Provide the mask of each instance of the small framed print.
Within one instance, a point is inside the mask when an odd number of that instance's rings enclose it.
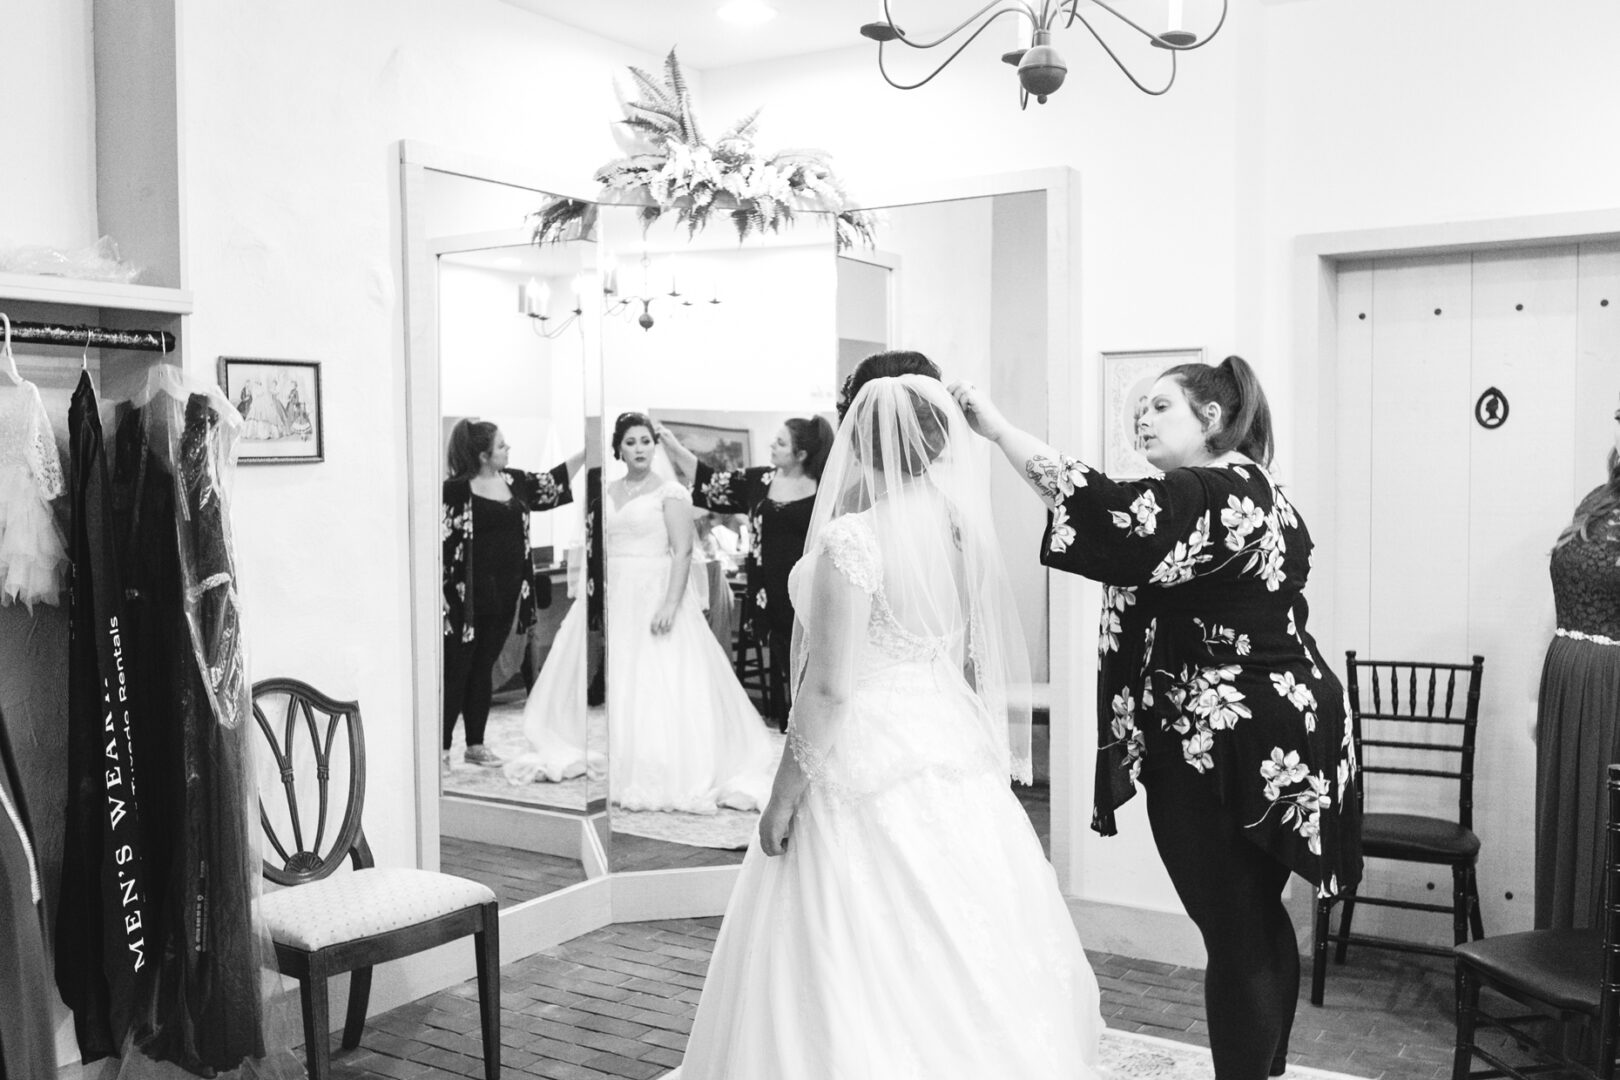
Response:
[[[1142,454],[1137,424],[1146,408],[1149,391],[1162,373],[1169,368],[1186,363],[1207,363],[1204,348],[1115,351],[1102,351],[1104,421],[1103,425],[1104,449],[1103,472],[1113,479],[1133,479],[1158,473]]]
[[[320,362],[312,361],[220,356],[219,362],[219,384],[240,415],[242,423],[237,462],[273,464],[312,463],[324,461],[324,413],[321,393]]]

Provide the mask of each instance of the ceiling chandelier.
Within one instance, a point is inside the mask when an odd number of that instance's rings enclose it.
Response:
[[[1004,53],[1001,60],[1016,67],[1020,84],[1020,108],[1026,108],[1031,95],[1041,104],[1063,84],[1068,68],[1051,41],[1053,31],[1060,23],[1065,30],[1080,22],[1137,89],[1154,96],[1167,92],[1175,81],[1177,54],[1202,47],[1218,35],[1227,15],[1228,0],[1221,0],[1220,19],[1204,38],[1182,27],[1183,0],[1167,0],[1166,29],[1157,33],[1144,27],[1105,0],[993,0],[950,31],[932,41],[909,38],[891,16],[889,0],[880,0],[883,21],[863,24],[860,34],[879,43],[878,62],[883,79],[896,89],[909,90],[926,85],[1001,15],[1021,16],[1031,23],[1030,46]],[[1143,37],[1150,47],[1169,53],[1169,73],[1162,86],[1151,87],[1138,78],[1091,23],[1084,10],[1092,8],[1105,13]],[[894,41],[922,51],[946,44],[971,29],[966,38],[930,74],[911,84],[896,82],[886,70],[883,46]]]
[[[640,257],[639,289],[621,285],[619,266],[611,261],[601,275],[602,312],[608,316],[620,314],[635,321],[643,330],[650,330],[656,322],[653,312],[655,302],[676,312],[704,303],[712,307],[721,304],[716,283],[711,282],[711,299],[698,302],[679,288],[672,257],[658,281],[649,253]],[[553,340],[579,321],[584,312],[583,297],[586,291],[586,274],[574,276],[571,283],[572,303],[560,316],[550,312],[552,290],[548,283],[532,277],[518,286],[518,312],[529,317],[534,334]]]
[[[641,309],[635,320],[643,330],[650,330],[655,322],[651,307],[655,301],[665,301],[677,311],[694,306],[694,300],[679,288],[672,257],[666,272],[667,281],[654,285],[654,272],[649,254],[644,253],[640,260],[640,290],[626,290],[621,288],[619,268],[611,264],[603,278],[604,313],[610,315],[622,313],[628,317],[638,303]],[[721,303],[716,290],[711,289],[711,299],[705,302],[714,307]],[[665,282],[668,286],[668,292],[659,291]]]

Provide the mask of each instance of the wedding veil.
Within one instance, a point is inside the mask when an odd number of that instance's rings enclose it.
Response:
[[[1032,780],[1029,659],[991,516],[988,455],[941,381],[921,374],[875,378],[861,387],[840,424],[818,487],[803,559],[795,570],[792,590],[796,607],[792,657],[792,686],[800,688],[809,655],[807,626],[818,618],[810,582],[825,547],[861,550],[854,562],[871,580],[854,582],[872,595],[873,635],[883,642],[885,653],[934,662],[960,674],[980,702],[988,743],[1011,777],[1025,784]],[[816,762],[833,746],[837,717],[800,718],[795,710],[795,752]],[[849,626],[845,649],[865,649],[867,626]]]

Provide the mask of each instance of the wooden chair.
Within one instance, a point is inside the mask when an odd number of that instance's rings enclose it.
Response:
[[[1329,941],[1337,944],[1335,962],[1344,964],[1349,944],[1450,957],[1452,948],[1350,932],[1357,903],[1448,914],[1452,917],[1454,945],[1483,937],[1476,870],[1480,842],[1472,827],[1474,755],[1484,657],[1475,655],[1469,664],[1416,661],[1358,660],[1356,651],[1348,651],[1346,673],[1354,749],[1360,767],[1354,793],[1362,810],[1362,841],[1364,857],[1449,866],[1452,877],[1452,903],[1442,904],[1408,899],[1359,896],[1355,889],[1316,902],[1311,1002],[1317,1006],[1323,1003]],[[1371,774],[1415,776],[1456,784],[1457,806],[1455,818],[1367,811],[1367,777]],[[1338,934],[1329,932],[1333,905],[1343,903]],[[1371,709],[1364,708],[1363,675],[1371,694]],[[1459,675],[1468,673],[1467,687],[1459,699]],[[1406,764],[1420,759],[1432,768]],[[1363,732],[1371,724],[1374,736]]]
[[[373,966],[472,934],[476,956],[486,1080],[499,1080],[500,1034],[498,904],[491,889],[464,878],[410,868],[376,868],[362,828],[366,775],[363,731],[358,703],[334,701],[299,680],[275,677],[254,684],[254,714],[278,768],[286,807],[260,799],[261,821],[267,840],[281,862],[264,861],[264,877],[283,888],[266,892],[259,903],[282,973],[299,979],[310,1080],[326,1080],[330,1076],[328,977],[351,972],[342,1047],[358,1047],[367,1013]],[[346,780],[346,789],[332,795],[334,774]],[[345,858],[352,862],[352,873],[336,873]]]
[[[1522,1080],[1544,1072],[1608,1080],[1616,1075],[1616,1056],[1620,1049],[1620,897],[1620,765],[1610,764],[1607,771],[1606,873],[1602,926],[1588,929],[1540,930],[1504,935],[1459,945],[1455,950],[1458,977],[1457,1036],[1452,1080],[1506,1076]],[[1543,1059],[1541,1063],[1510,1065],[1494,1051],[1476,1044],[1480,1028],[1505,1030],[1524,1049]],[[1596,1042],[1596,1063],[1572,1060],[1561,1044],[1570,1024],[1584,1025]],[[1511,1017],[1495,1016],[1479,1008],[1482,985],[1535,1012]],[[1551,1038],[1538,1037],[1531,1029],[1531,1022],[1556,1018],[1561,1025]],[[1491,1068],[1471,1072],[1475,1057]]]

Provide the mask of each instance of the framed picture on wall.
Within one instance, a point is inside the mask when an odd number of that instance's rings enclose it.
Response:
[[[662,424],[682,446],[694,453],[699,460],[717,471],[732,471],[751,466],[750,433],[747,428],[730,428],[665,419]]]
[[[1105,351],[1101,353],[1103,374],[1103,471],[1112,478],[1134,479],[1158,472],[1142,454],[1136,424],[1145,410],[1149,391],[1164,370],[1183,363],[1207,363],[1203,347],[1153,350]]]
[[[243,424],[238,449],[239,463],[314,463],[324,461],[324,427],[319,362],[311,361],[221,356],[219,360],[219,384],[242,418]]]

